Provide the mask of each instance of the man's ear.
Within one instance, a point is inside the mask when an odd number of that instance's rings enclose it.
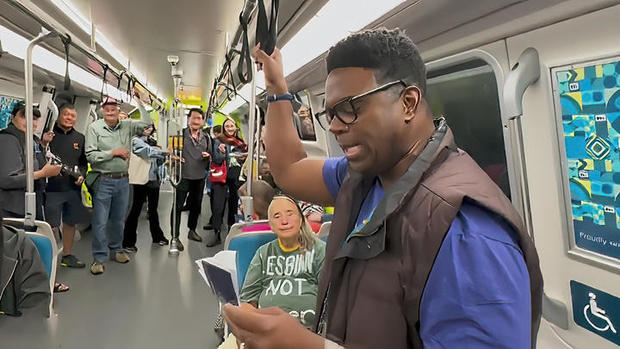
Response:
[[[405,89],[403,96],[403,106],[405,115],[405,122],[408,123],[414,119],[419,105],[421,101],[422,95],[421,90],[416,86],[410,86]]]

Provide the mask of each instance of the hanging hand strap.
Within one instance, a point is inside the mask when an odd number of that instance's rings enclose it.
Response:
[[[238,77],[243,84],[249,83],[252,79],[252,70],[250,52],[248,37],[247,27],[248,23],[243,19],[242,14],[240,14],[239,19],[243,31],[242,36],[243,41],[242,44],[242,49],[237,68]],[[245,67],[246,73],[243,72],[245,63]]]
[[[122,79],[126,72],[123,69],[120,74],[118,78],[117,87],[117,89],[120,93],[120,87],[122,80]],[[123,100],[122,94],[120,94],[121,100],[121,104],[125,102]]]
[[[69,51],[71,42],[71,38],[68,34],[65,38],[64,35],[61,39],[63,43],[64,47],[65,55],[65,68],[64,87],[64,91],[68,91],[70,89],[71,81],[69,74]]]
[[[271,7],[270,17],[268,21],[264,1],[265,0],[258,0],[258,8],[259,8],[257,20],[256,33],[256,44],[260,43],[260,47],[267,55],[271,55],[276,47],[277,37],[277,21],[279,10],[279,0],[272,0]]]
[[[100,94],[100,98],[102,102],[104,101],[103,98],[104,87],[106,83],[107,75],[108,69],[109,71],[109,66],[106,64],[105,64],[101,67],[103,67],[103,77],[102,86]]]

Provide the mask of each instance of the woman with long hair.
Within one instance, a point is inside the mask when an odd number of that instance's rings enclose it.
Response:
[[[137,252],[136,244],[138,219],[144,203],[148,200],[148,215],[150,231],[153,243],[162,246],[167,245],[169,241],[165,237],[163,231],[160,226],[158,214],[158,205],[161,179],[159,173],[159,168],[164,162],[166,153],[157,147],[157,143],[152,137],[155,132],[155,127],[151,125],[143,129],[141,137],[134,137],[132,141],[132,152],[136,155],[150,161],[150,165],[148,182],[142,185],[136,184],[132,184],[133,192],[133,201],[131,209],[125,223],[123,243],[123,248],[129,252]]]
[[[314,324],[317,291],[318,287],[319,276],[325,256],[325,243],[316,237],[307,222],[297,202],[288,196],[282,195],[276,195],[273,199],[268,209],[268,217],[271,230],[277,235],[277,239],[260,247],[257,251],[249,266],[240,296],[241,302],[251,303],[254,307],[263,308],[276,306],[288,312],[299,320],[304,326],[309,327]]]
[[[230,228],[235,222],[235,216],[237,212],[239,199],[238,190],[242,184],[240,180],[241,167],[247,155],[247,145],[239,135],[238,129],[235,121],[231,118],[227,118],[222,125],[222,133],[218,135],[214,142],[214,152],[213,161],[214,165],[221,165],[225,160],[227,170],[226,183],[222,183],[212,182],[213,199],[212,216],[214,235],[207,243],[208,248],[214,246],[221,242],[221,227],[223,223],[223,216],[227,204],[228,206],[227,224]],[[226,198],[228,192],[228,201]]]
[[[255,254],[248,268],[240,296],[241,306],[249,311],[259,308],[279,307],[294,317],[303,325],[308,328],[314,326],[319,277],[325,257],[325,243],[316,237],[307,223],[297,202],[286,195],[278,194],[273,199],[268,209],[268,218],[271,229],[278,238],[260,247]],[[231,334],[218,349],[238,348],[237,339]]]

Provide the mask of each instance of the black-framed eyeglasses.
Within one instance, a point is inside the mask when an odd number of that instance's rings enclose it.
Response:
[[[363,99],[373,94],[388,90],[390,88],[397,85],[401,85],[404,87],[403,91],[409,86],[402,80],[394,80],[396,81],[389,82],[376,88],[356,96],[348,97],[340,101],[330,108],[327,108],[322,112],[317,113],[317,118],[322,128],[327,129],[335,117],[338,118],[344,125],[349,125],[355,122],[359,118],[360,105]]]

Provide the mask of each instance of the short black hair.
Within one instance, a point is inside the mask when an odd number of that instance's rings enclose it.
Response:
[[[66,109],[76,110],[75,106],[73,104],[69,103],[65,103],[61,105],[59,109],[59,114],[63,114],[61,113]]]
[[[25,103],[22,101],[18,101],[20,102],[17,102],[13,109],[11,113],[12,117],[14,117],[18,115],[18,114],[23,117],[25,117]],[[33,118],[37,119],[41,117],[41,114],[39,108],[35,106],[33,106]]]
[[[375,77],[378,84],[382,84],[397,80],[402,80],[410,85],[414,85],[421,89],[423,94],[426,89],[426,68],[417,47],[409,37],[400,29],[377,28],[358,32],[349,36],[330,48],[326,59],[328,75],[332,70],[339,68],[352,67],[366,68],[376,70]]]
[[[194,108],[190,109],[187,115],[188,119],[190,117],[192,112],[194,112],[198,113],[203,117],[201,118],[205,119],[205,114],[203,110],[199,108]]]

